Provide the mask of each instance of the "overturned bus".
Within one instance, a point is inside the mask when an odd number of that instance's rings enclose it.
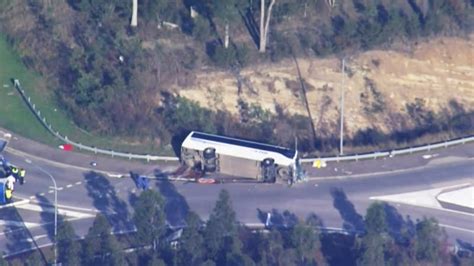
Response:
[[[181,162],[189,167],[201,169],[203,173],[219,173],[234,176],[252,179],[263,182],[287,182],[292,183],[303,178],[297,151],[285,148],[247,140],[216,135],[193,131],[186,137],[181,146]]]

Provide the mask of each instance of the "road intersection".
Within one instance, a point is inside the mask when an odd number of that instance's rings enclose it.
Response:
[[[265,222],[263,215],[270,211],[282,221],[305,217],[313,213],[324,227],[356,231],[363,230],[363,216],[367,207],[375,200],[384,200],[392,205],[388,211],[392,216],[394,231],[424,217],[435,217],[446,230],[451,244],[459,240],[474,243],[474,214],[449,210],[442,207],[429,208],[420,200],[408,201],[396,200],[396,195],[405,193],[426,194],[425,191],[474,182],[474,143],[429,153],[431,157],[418,154],[389,159],[328,164],[327,169],[319,170],[307,167],[311,180],[293,187],[274,184],[231,183],[211,185],[202,185],[194,183],[158,181],[152,183],[152,188],[160,191],[167,201],[165,209],[170,225],[181,226],[187,211],[192,210],[199,214],[203,219],[207,219],[213,207],[220,189],[227,189],[230,193],[239,221],[249,224],[260,224]],[[28,149],[17,150],[14,140],[5,155],[12,163],[24,166],[28,171],[27,184],[18,187],[15,193],[17,203],[15,207],[4,207],[0,209],[0,249],[8,255],[51,243],[53,194],[50,178],[37,169],[36,164],[55,177],[58,184],[59,213],[63,218],[71,221],[79,237],[85,235],[97,212],[105,213],[113,225],[115,232],[126,232],[135,229],[131,220],[133,202],[140,192],[130,177],[116,178],[117,172],[126,174],[131,170],[145,174],[168,171],[177,166],[172,164],[156,165],[130,161],[96,158],[99,162],[97,168],[89,169],[88,164],[91,156],[55,150],[44,146],[39,155]],[[55,153],[50,157],[46,153]]]

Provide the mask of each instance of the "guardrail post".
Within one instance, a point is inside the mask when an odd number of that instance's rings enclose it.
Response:
[[[97,154],[97,147],[94,147],[94,153]]]
[[[82,149],[82,144],[80,142],[78,146],[81,151]]]
[[[33,110],[37,110],[35,108],[35,104],[32,105]]]
[[[28,99],[29,104],[31,101],[29,96]]]
[[[444,147],[447,148],[448,146],[448,142],[446,140],[444,143]]]
[[[41,116],[41,111],[40,113],[39,109],[37,113],[40,118]]]
[[[114,152],[115,151],[111,150],[111,155],[113,159],[114,156]]]
[[[147,160],[147,162],[150,162],[150,155],[148,153],[146,158]]]
[[[356,154],[356,163],[358,160],[358,154]]]
[[[129,160],[133,159],[132,158],[132,156],[130,152],[129,154]]]
[[[431,144],[428,144],[428,148],[427,146],[428,151],[431,151]]]

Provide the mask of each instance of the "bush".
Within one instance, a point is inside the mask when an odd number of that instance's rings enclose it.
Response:
[[[237,59],[237,53],[235,48],[231,46],[227,48],[224,47],[220,45],[217,45],[211,55],[210,55],[212,60],[217,66],[222,67],[226,67],[230,66],[235,63],[236,63]]]

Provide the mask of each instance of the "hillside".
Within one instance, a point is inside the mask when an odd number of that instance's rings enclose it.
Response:
[[[387,133],[415,128],[419,124],[431,124],[429,113],[448,117],[457,113],[472,113],[474,109],[474,55],[473,34],[468,38],[441,37],[414,44],[403,51],[391,50],[373,50],[358,54],[347,60],[347,76],[345,80],[345,125],[347,137],[352,137],[361,130],[376,129],[383,133]],[[195,85],[185,89],[177,88],[179,95],[198,102],[205,108],[229,111],[235,115],[239,115],[239,100],[258,105],[276,115],[278,107],[291,114],[307,115],[295,61],[288,59],[281,63],[244,68],[241,72],[242,77],[248,81],[240,94],[235,76],[227,72],[197,74]],[[309,106],[316,131],[326,137],[338,132],[341,80],[341,60],[334,57],[325,59],[313,58],[297,58],[306,87]]]
[[[329,151],[337,146],[338,108],[341,72],[340,58],[347,55],[346,118],[347,145],[356,147],[406,145],[417,142],[438,140],[472,133],[472,69],[469,39],[464,40],[474,30],[474,5],[470,0],[295,1],[291,0],[262,1],[231,0],[227,1],[161,0],[138,1],[138,27],[130,26],[131,2],[79,0],[58,1],[24,0],[12,1],[0,0],[0,32],[27,68],[38,74],[41,86],[29,88],[36,95],[48,94],[53,106],[67,113],[76,126],[88,134],[119,138],[128,143],[149,143],[167,149],[187,131],[192,130],[243,137],[287,146],[294,144],[295,136],[305,151]],[[301,73],[299,78],[294,58],[297,58]],[[260,21],[269,26],[259,28]],[[443,92],[449,87],[449,98]]]

